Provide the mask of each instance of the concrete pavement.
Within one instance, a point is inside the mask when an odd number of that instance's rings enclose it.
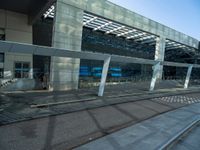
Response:
[[[158,149],[171,138],[184,128],[191,123],[198,117],[200,117],[200,104],[198,103],[199,104],[195,104],[188,106],[172,111],[165,113],[147,120],[114,133],[101,138],[79,147],[80,148],[76,148],[76,150],[100,150],[104,149],[109,150],[114,150],[118,149],[123,150],[156,150]],[[196,145],[191,146],[187,144],[184,148],[190,149],[197,150],[199,149],[198,144],[199,135],[195,134],[196,135],[191,138],[187,138],[187,142],[192,142],[191,139],[195,137],[196,137],[196,140],[193,140],[193,144],[196,142]],[[183,143],[181,148],[179,144],[179,149],[183,148]]]
[[[189,99],[183,95],[185,94],[198,92],[198,89],[191,89],[185,90],[173,88],[171,89],[163,89],[157,90],[153,92],[148,92],[148,84],[142,83],[140,84],[125,84],[113,86],[109,86],[106,88],[105,97],[97,97],[94,92],[97,91],[97,88],[87,89],[81,89],[72,91],[56,92],[44,92],[40,91],[36,92],[35,91],[31,92],[21,92],[0,94],[0,125],[6,125],[6,124],[29,120],[38,118],[51,116],[53,115],[57,115],[79,111],[89,109],[101,107],[123,103],[136,101],[141,100],[154,99],[159,101],[157,102],[168,103],[174,100],[180,100],[180,102],[174,103],[172,105],[183,105],[188,104],[199,101],[199,97],[189,97]],[[41,104],[47,105],[44,107],[38,107],[30,108],[32,106]],[[52,103],[58,103],[66,102],[62,104],[50,106],[47,104]],[[175,83],[170,81],[165,87],[170,87]],[[76,100],[84,102],[75,102]],[[186,103],[181,103],[182,100],[184,102]],[[173,95],[175,97],[169,97]],[[74,102],[76,103],[68,103],[70,102]],[[162,97],[162,99],[159,98]]]
[[[4,150],[32,150],[53,149],[64,150],[73,148],[93,140],[138,123],[161,114],[190,104],[199,102],[200,96],[195,90],[181,90],[171,89],[150,93],[141,86],[131,86],[126,84],[125,86],[118,86],[115,88],[107,88],[106,94],[104,97],[98,98],[93,101],[86,101],[79,103],[72,103],[39,108],[31,108],[30,105],[34,103],[43,103],[76,100],[82,98],[94,97],[94,89],[90,90],[82,90],[66,92],[55,92],[51,93],[45,92],[27,92],[4,94],[0,94],[1,111],[0,112],[0,147]]]
[[[173,103],[163,103],[160,97],[160,101],[152,99],[150,100],[143,100],[124,103],[118,104],[102,107],[89,109],[60,115],[46,117],[38,119],[34,119],[17,123],[0,126],[0,147],[4,150],[28,150],[26,149],[33,150],[51,149],[58,150],[63,150],[70,149],[79,145],[81,145],[87,142],[106,135],[135,124],[147,119],[151,118],[160,114],[166,112],[188,105],[175,102]],[[183,115],[173,112],[177,118],[182,117]],[[191,114],[193,114],[195,110],[191,109]],[[65,108],[63,105],[63,109]]]

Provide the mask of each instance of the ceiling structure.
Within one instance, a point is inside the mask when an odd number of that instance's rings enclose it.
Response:
[[[117,37],[121,37],[127,40],[129,40],[137,43],[143,45],[147,45],[154,46],[156,42],[157,35],[152,34],[120,23],[101,17],[87,12],[84,12],[83,21],[83,26],[89,28],[95,32],[96,31],[100,31],[105,33],[106,34],[111,34]],[[20,2],[15,0],[1,0],[0,3],[0,9],[4,9],[21,13],[28,14],[30,18],[30,22],[33,23],[37,16],[43,14],[43,16],[41,17],[48,18],[53,18],[54,16],[55,9],[54,5],[51,5],[56,1],[54,0],[20,0]],[[175,52],[182,53],[189,53],[192,57],[192,55],[196,55],[197,49],[185,45],[168,39],[166,41],[166,51],[170,51],[171,55],[173,55],[177,53]],[[5,37],[1,34],[1,38]]]
[[[106,34],[112,34],[116,36],[117,37],[122,37],[126,39],[127,40],[133,40],[133,41],[141,44],[154,45],[155,45],[157,36],[150,33],[145,32],[138,29],[134,28],[106,19],[90,13],[84,12],[83,19],[83,26],[91,29],[94,31],[100,31],[105,33]],[[191,51],[195,52],[197,50],[196,49],[174,41],[167,39],[166,42],[166,50],[182,49],[184,51]],[[54,18],[55,7],[53,5],[43,14],[44,18]]]
[[[29,18],[29,24],[31,24],[31,25],[36,21],[38,17],[41,17],[41,13],[42,14],[57,0],[0,0],[0,9],[3,9],[20,13],[27,14]]]
[[[31,6],[33,6],[34,0],[20,0],[20,2],[16,0],[1,0],[0,3],[0,9],[3,9],[12,11],[21,13],[28,14],[31,10]]]
[[[107,20],[103,18],[95,16],[91,14],[84,12],[83,19],[83,26],[93,29],[93,31],[101,31],[105,33],[106,34],[113,34],[117,37],[123,37],[128,40],[133,40],[137,42],[145,42],[150,43],[155,41],[156,40],[156,36],[139,30],[123,25],[112,21]]]
[[[27,14],[31,14],[33,11],[38,10],[38,8],[42,7],[50,1],[54,2],[52,1],[54,0],[19,0],[21,1],[15,0],[0,0],[0,9],[10,10],[11,11]]]
[[[157,36],[140,30],[135,28],[130,27],[101,17],[85,12],[84,11],[83,22],[83,26],[86,27],[90,28],[94,31],[101,31],[106,33],[104,34],[113,34],[117,36],[118,37],[123,37],[128,40],[133,40],[136,42],[143,44],[155,45],[156,39]],[[20,2],[15,0],[1,0],[0,3],[0,9],[4,9],[21,13],[28,14],[29,16],[29,23],[33,23],[37,17],[39,12],[40,15],[44,13],[44,18],[53,18],[54,14],[55,8],[53,4],[56,0],[20,0]],[[184,50],[194,51],[197,50],[193,48],[177,42],[169,40],[166,40],[166,50],[180,49],[180,48]]]

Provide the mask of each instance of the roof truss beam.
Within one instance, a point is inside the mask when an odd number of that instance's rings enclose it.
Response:
[[[109,34],[122,29],[126,27],[124,26],[120,26],[120,27],[107,31],[106,34]]]
[[[117,35],[117,37],[124,36],[126,35],[137,31],[136,29],[131,29],[133,30],[128,30],[127,32],[123,32],[123,33]]]
[[[98,27],[93,29],[93,31],[96,31],[100,29],[110,25],[111,24],[112,24],[111,20],[110,22],[108,22]]]
[[[91,19],[86,21],[86,22],[83,23],[84,26],[96,20],[98,17],[95,17],[91,18]]]

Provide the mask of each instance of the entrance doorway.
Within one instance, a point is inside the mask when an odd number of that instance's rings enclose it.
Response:
[[[33,76],[35,80],[36,84],[35,89],[39,90],[43,90],[45,89],[47,90],[49,86],[50,72],[50,63],[51,57],[47,56],[33,55]]]

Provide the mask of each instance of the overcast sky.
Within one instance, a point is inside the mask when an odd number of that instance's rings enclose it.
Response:
[[[200,0],[108,0],[110,1],[142,15],[163,24],[193,37],[199,40],[200,42]]]

